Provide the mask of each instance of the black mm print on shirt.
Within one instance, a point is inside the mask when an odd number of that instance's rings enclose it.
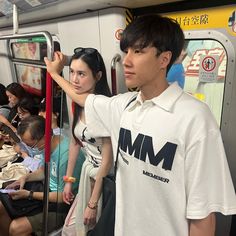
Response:
[[[148,159],[150,164],[156,166],[163,160],[162,168],[166,170],[171,170],[172,168],[173,163],[177,147],[177,144],[169,142],[166,142],[164,146],[160,149],[160,150],[156,155],[154,152],[152,137],[147,135],[142,134],[138,134],[134,141],[132,141],[131,132],[132,131],[122,128],[120,128],[118,146],[119,144],[120,149],[131,156],[132,155],[136,158],[142,161],[147,162],[147,157]]]

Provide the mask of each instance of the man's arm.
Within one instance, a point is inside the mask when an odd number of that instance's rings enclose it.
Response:
[[[215,213],[212,213],[207,216],[207,217],[203,219],[191,220],[190,223],[190,229],[189,236],[214,236],[215,234],[215,230],[216,222]]]

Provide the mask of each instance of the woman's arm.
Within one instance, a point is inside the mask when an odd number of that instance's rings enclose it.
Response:
[[[96,222],[96,206],[101,195],[103,179],[109,172],[112,166],[113,162],[112,147],[110,138],[103,138],[102,153],[101,152],[102,157],[102,161],[96,176],[96,178],[93,190],[91,195],[90,200],[84,214],[84,223],[87,224],[95,224]],[[91,206],[95,208],[91,210]]]
[[[190,229],[189,236],[214,236],[215,234],[215,228],[216,224],[215,213],[210,213],[206,218],[197,220],[191,220],[190,223]]]
[[[80,94],[82,95],[77,94],[72,85],[66,80],[62,77],[61,78],[60,74],[64,66],[66,58],[61,52],[55,52],[54,55],[54,60],[52,61],[45,57],[44,60],[47,67],[47,70],[50,74],[53,79],[65,92],[73,101],[77,103],[82,107],[84,107],[85,101],[88,95],[89,94]]]
[[[66,175],[68,177],[73,177],[74,168],[76,164],[77,158],[80,150],[80,146],[72,136],[70,143],[69,150],[69,155],[67,168]],[[68,204],[70,204],[74,197],[74,196],[72,192],[72,182],[66,182],[65,185],[63,193],[63,201]]]

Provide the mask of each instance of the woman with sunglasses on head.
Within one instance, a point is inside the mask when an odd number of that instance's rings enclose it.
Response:
[[[72,132],[73,136],[71,140],[69,151],[69,157],[67,170],[67,174],[64,178],[65,184],[63,195],[63,199],[67,204],[71,204],[74,199],[74,201],[64,225],[62,235],[77,235],[81,236],[86,235],[88,231],[94,227],[100,215],[101,209],[101,197],[102,181],[103,177],[107,175],[112,165],[112,151],[110,138],[95,138],[92,132],[87,129],[86,122],[86,118],[84,113],[84,109],[77,104],[74,104],[74,112],[72,128]],[[105,66],[102,58],[99,52],[93,48],[76,48],[70,62],[70,80],[74,90],[77,94],[88,93],[100,94],[108,96],[112,96],[108,86]],[[86,158],[82,168],[79,187],[79,191],[75,199],[71,190],[74,179],[72,175],[78,154],[81,149],[84,153]],[[65,90],[66,90],[66,87],[61,87]]]

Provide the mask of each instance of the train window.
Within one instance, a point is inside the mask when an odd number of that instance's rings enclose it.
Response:
[[[33,37],[35,38],[23,39],[16,39],[10,41],[10,49],[15,70],[16,74],[17,80],[29,93],[34,94],[41,97],[45,97],[46,79],[46,69],[39,68],[44,64],[43,58],[47,55],[47,48],[46,39],[43,37]],[[59,43],[55,41],[54,46],[55,50],[60,50]],[[20,60],[25,60],[29,63],[35,63],[40,66],[28,65]],[[57,87],[54,82],[54,89],[58,88]]]
[[[44,37],[36,37],[38,38],[12,40],[10,44],[13,59],[25,59],[35,61],[42,61],[44,56],[46,56],[47,51],[44,50],[46,42]],[[30,66],[22,64],[15,64],[16,75],[18,81],[29,93],[34,94],[39,96],[43,96],[44,90],[43,92],[43,87],[45,87],[43,83],[45,83],[43,80],[45,72],[40,68],[34,66]]]
[[[185,77],[184,90],[199,99],[206,102],[208,104],[218,123],[220,126],[222,111],[224,90],[226,71],[226,65],[227,61],[226,52],[223,46],[219,42],[215,40],[188,40],[187,46],[183,52],[184,54],[182,63],[184,67]]]
[[[46,70],[47,69],[43,68],[44,64],[44,57],[47,56],[47,45],[45,37],[31,37],[33,38],[13,39],[9,41],[9,46],[13,64],[14,66],[17,82],[21,84],[25,89],[28,92],[38,99],[39,101],[46,96]],[[53,98],[59,98],[62,103],[61,107],[62,107],[61,115],[60,128],[64,127],[64,124],[68,124],[69,122],[68,112],[66,102],[65,95],[61,88],[53,81]],[[54,41],[54,51],[60,51],[60,45],[56,38]]]
[[[42,61],[44,56],[46,56],[47,51],[44,49],[46,49],[45,46],[46,43],[44,38],[34,38],[30,39],[19,39],[14,42],[11,43],[11,48],[13,53],[13,57],[15,58],[22,59],[26,59],[33,60]]]

